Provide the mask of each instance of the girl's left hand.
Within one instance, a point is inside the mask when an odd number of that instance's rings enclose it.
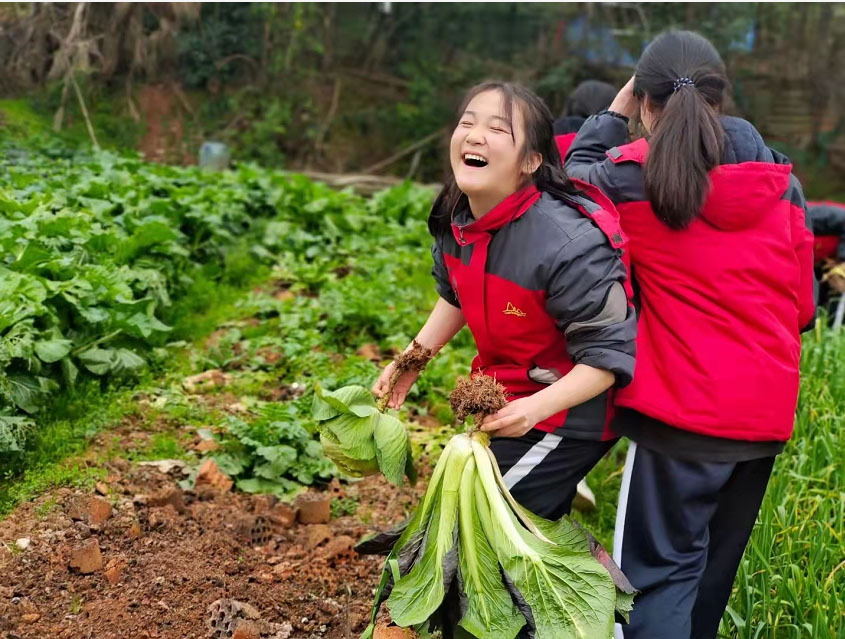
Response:
[[[532,397],[528,397],[514,400],[494,414],[488,416],[482,420],[480,430],[487,432],[500,437],[519,437],[527,433],[538,423],[542,421]]]
[[[631,118],[636,114],[639,109],[639,101],[634,94],[635,76],[632,76],[628,82],[622,87],[610,106],[608,110],[617,113],[626,117]]]

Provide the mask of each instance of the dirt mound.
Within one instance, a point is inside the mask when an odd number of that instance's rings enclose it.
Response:
[[[154,638],[173,639],[206,637],[224,627],[235,636],[262,638],[278,637],[348,639],[365,629],[383,558],[356,555],[351,546],[363,536],[404,519],[418,496],[391,486],[378,475],[346,487],[346,500],[358,499],[357,517],[345,516],[320,525],[296,523],[292,505],[276,503],[272,498],[229,492],[184,493],[177,484],[181,471],[179,465],[128,465],[125,460],[116,460],[99,492],[108,492],[109,510],[100,497],[60,488],[24,505],[0,523],[0,639]]]

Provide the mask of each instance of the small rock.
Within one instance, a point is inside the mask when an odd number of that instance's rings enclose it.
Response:
[[[20,538],[16,540],[15,545],[19,550],[24,551],[30,547],[31,542],[30,538],[23,537],[25,538]]]
[[[95,489],[97,493],[103,496],[107,496],[109,492],[109,486],[103,482],[97,482],[95,485]]]
[[[258,581],[265,584],[269,584],[274,582],[275,578],[273,574],[269,573],[262,573],[257,576]]]
[[[112,516],[112,507],[109,502],[99,497],[91,497],[89,502],[88,511],[89,523],[92,525],[99,526]]]
[[[180,474],[184,474],[187,470],[187,463],[181,460],[170,459],[168,460],[164,460],[144,462],[141,462],[137,465],[142,466],[151,467],[156,469],[163,474],[169,474],[175,470],[179,470]]]
[[[82,498],[79,496],[75,495],[66,500],[65,505],[65,511],[67,516],[74,521],[80,521],[87,520],[87,510]]]
[[[199,453],[213,452],[220,448],[220,444],[216,440],[212,439],[203,439],[192,448]]]
[[[198,494],[207,491],[225,493],[230,491],[234,483],[230,478],[221,471],[213,459],[207,459],[202,465],[198,471],[196,476],[194,489]]]
[[[313,550],[319,546],[329,541],[332,537],[331,529],[326,524],[316,524],[307,526],[305,533],[305,545],[309,550]]]
[[[297,516],[297,512],[290,504],[284,503],[278,503],[273,507],[272,514],[272,518],[280,527],[285,529],[293,527],[296,521]]]
[[[322,556],[327,559],[335,559],[354,556],[354,551],[355,541],[351,536],[342,535],[332,539],[327,543]]]
[[[147,522],[150,529],[163,528],[168,528],[178,519],[179,515],[178,511],[174,508],[172,504],[168,504],[161,508],[153,509],[150,513]]]
[[[377,624],[373,636],[374,639],[413,639],[418,635],[408,628],[403,628],[396,626],[390,626],[383,624]]]
[[[260,618],[260,612],[255,607],[250,604],[242,602],[239,602],[240,608],[240,613],[244,615],[248,619],[256,620]]]
[[[184,498],[182,491],[175,487],[168,487],[154,494],[147,499],[147,505],[152,508],[157,508],[172,505],[177,512],[182,513],[185,511]]]
[[[286,579],[294,574],[299,567],[300,563],[296,562],[283,561],[273,567],[273,573],[280,579]]]
[[[140,524],[137,520],[132,522],[132,523],[127,530],[127,536],[131,538],[137,538],[141,536],[142,532]]]
[[[121,580],[123,570],[122,566],[118,564],[109,568],[105,571],[105,575],[110,585],[114,586],[118,585]]]
[[[274,495],[256,495],[253,500],[253,512],[256,514],[263,514],[272,511],[278,500]]]
[[[103,568],[103,560],[100,549],[99,543],[97,538],[91,538],[71,551],[70,563],[70,567],[77,570],[80,574],[90,574]]]
[[[226,385],[231,381],[231,375],[223,373],[220,369],[213,369],[196,375],[185,378],[182,383],[183,386],[188,393],[194,394],[198,394],[207,392]]]
[[[243,620],[239,620],[232,635],[232,639],[260,639],[260,632],[256,624],[250,621]]]
[[[323,524],[329,522],[331,515],[331,496],[312,493],[306,493],[297,500],[297,505],[299,510],[298,517],[300,522],[306,524]]]
[[[21,615],[20,619],[25,623],[35,623],[40,619],[41,615],[37,613],[31,613],[29,614],[25,614]]]

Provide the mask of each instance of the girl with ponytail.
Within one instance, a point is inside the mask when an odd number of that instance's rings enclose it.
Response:
[[[791,435],[799,387],[800,334],[814,319],[813,239],[805,223],[805,201],[787,158],[769,149],[751,123],[719,113],[728,82],[720,55],[706,39],[692,32],[676,31],[661,35],[645,49],[633,76],[607,110],[585,122],[567,155],[567,174],[599,186],[616,205],[628,239],[638,314],[637,363],[633,383],[617,392],[614,431],[631,439],[622,485],[614,544],[615,559],[640,593],[635,602],[630,625],[616,631],[624,639],[714,639],[730,595],[733,581],[756,518],[775,459]],[[648,136],[629,143],[628,119],[638,114]]]

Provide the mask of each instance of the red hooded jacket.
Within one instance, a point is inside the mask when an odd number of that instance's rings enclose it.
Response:
[[[799,385],[800,332],[814,317],[813,237],[806,226],[803,195],[790,167],[766,148],[751,125],[735,118],[723,118],[730,150],[738,154],[710,172],[712,188],[699,217],[683,230],[672,230],[656,217],[644,192],[642,169],[649,149],[645,139],[614,147],[627,138],[627,122],[609,113],[588,119],[571,149],[567,169],[570,174],[600,186],[616,204],[625,233],[629,238],[633,278],[640,302],[637,345],[638,357],[633,383],[616,393],[616,405],[632,409],[677,428],[715,437],[756,441],[787,440],[792,432]],[[607,156],[597,161],[602,146]],[[755,161],[742,161],[753,154]]]

